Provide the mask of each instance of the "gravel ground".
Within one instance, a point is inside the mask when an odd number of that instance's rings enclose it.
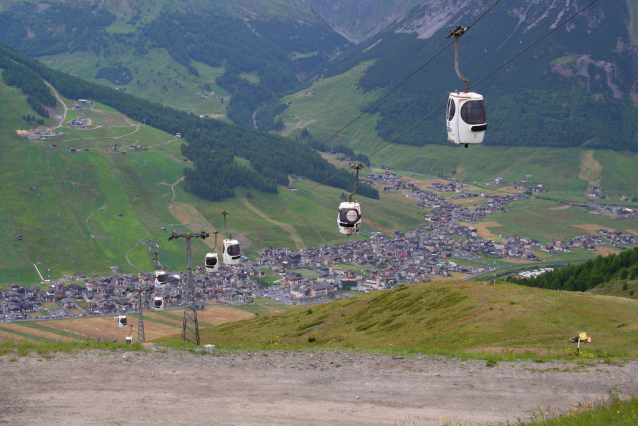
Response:
[[[181,352],[152,347],[145,352],[120,353],[101,351],[91,351],[68,355],[23,357],[13,361],[6,354],[0,362],[0,423],[15,425],[122,425],[169,425],[215,424],[230,425],[438,425],[441,416],[448,416],[450,421],[481,425],[529,418],[538,407],[563,412],[575,403],[596,401],[614,387],[625,394],[638,391],[638,361],[616,364],[593,364],[585,367],[564,363],[537,363],[529,362],[501,363],[489,368],[484,361],[470,361],[424,356],[405,358],[352,351],[256,352],[221,353],[199,349],[200,353]]]

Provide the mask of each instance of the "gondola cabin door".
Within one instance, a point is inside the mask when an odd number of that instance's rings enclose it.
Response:
[[[482,95],[472,92],[454,92],[450,94],[447,106],[446,117],[448,140],[456,144],[463,144],[467,147],[470,144],[479,144],[483,142],[485,132],[487,128],[485,107]]]

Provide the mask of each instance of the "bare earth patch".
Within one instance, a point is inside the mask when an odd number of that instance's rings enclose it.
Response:
[[[620,253],[620,250],[614,249],[609,247],[601,246],[597,246],[593,251],[594,254],[606,256],[610,254],[616,254]]]
[[[166,424],[283,425],[438,425],[443,414],[456,423],[491,423],[529,419],[534,409],[549,407],[560,412],[580,402],[585,403],[604,397],[615,386],[619,392],[630,393],[638,389],[638,362],[631,361],[620,364],[592,364],[573,371],[576,365],[556,362],[539,364],[531,362],[499,363],[489,369],[485,362],[422,356],[408,359],[357,352],[319,351],[234,352],[222,354],[201,349],[201,355],[150,347],[147,352],[118,353],[93,351],[70,355],[20,357],[14,362],[8,362],[12,354],[1,357],[0,374],[3,378],[3,388],[0,392],[0,421],[13,425],[54,424],[113,424],[148,425]]]
[[[484,239],[488,239],[500,241],[501,239],[498,237],[487,228],[503,226],[501,224],[491,221],[493,222],[483,222],[475,224],[470,224],[466,222],[459,222],[460,225],[465,226],[470,226],[476,228],[479,236]]]
[[[70,338],[61,336],[54,333],[43,331],[20,325],[20,323],[8,323],[6,324],[2,324],[2,327],[9,330],[12,330],[47,339],[54,341],[68,341],[72,339]],[[0,336],[0,342],[11,340],[15,341],[20,335],[10,334],[8,338],[4,338],[4,336]]]
[[[580,180],[581,179],[588,182],[591,185],[600,185],[600,183],[602,168],[601,164],[594,158],[594,153],[593,149],[588,151],[583,151],[581,154],[581,170],[578,176]]]
[[[597,234],[600,230],[601,229],[607,229],[610,231],[616,231],[610,228],[604,228],[603,226],[596,224],[583,224],[581,225],[572,225],[572,226],[589,232],[593,234]]]
[[[370,220],[366,218],[365,219],[365,223],[381,232],[382,232],[388,235],[392,235],[394,231],[390,230],[390,229]]]
[[[549,210],[563,210],[571,208],[571,206],[569,205],[562,205],[564,206],[549,208]]]
[[[638,236],[638,231],[630,230],[631,229],[626,229],[625,232]]]
[[[534,263],[533,261],[528,260],[524,259],[512,258],[503,258],[500,260],[502,260],[509,263],[517,264]]]
[[[254,314],[243,310],[230,307],[220,306],[214,306],[197,312],[198,320],[218,325],[232,322],[245,319],[252,318]]]

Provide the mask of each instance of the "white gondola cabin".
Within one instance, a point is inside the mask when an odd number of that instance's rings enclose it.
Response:
[[[454,92],[450,94],[447,106],[446,117],[448,140],[456,144],[464,144],[467,148],[469,144],[479,144],[483,142],[485,132],[487,128],[485,107],[482,95],[472,92]]]
[[[223,260],[224,264],[229,265],[234,265],[239,264],[241,259],[240,250],[240,246],[238,241],[233,239],[224,239],[223,242]]]
[[[207,253],[205,257],[205,264],[206,272],[217,272],[218,270],[218,257],[217,253]]]
[[[362,217],[360,204],[356,202],[344,202],[340,204],[337,220],[337,223],[339,228],[339,232],[346,235],[355,235],[360,232],[361,220]]]
[[[125,338],[125,342],[123,343],[128,344],[132,344],[133,342],[133,337],[131,336],[126,336]]]
[[[162,271],[155,271],[155,275],[154,286],[157,288],[163,288],[167,281],[167,276],[166,272]]]
[[[163,310],[164,304],[164,299],[161,297],[155,297],[153,303],[153,308],[156,312],[157,311]]]
[[[125,315],[119,315],[118,318],[118,324],[119,328],[123,328],[123,329],[127,327],[127,316]]]

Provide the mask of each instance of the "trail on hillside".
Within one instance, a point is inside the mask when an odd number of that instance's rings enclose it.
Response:
[[[95,212],[103,209],[106,208],[107,204],[105,201],[104,205],[90,212],[92,213],[87,217],[86,222],[88,224],[90,219],[91,219],[94,213]],[[93,234],[91,234],[91,237],[94,238]]]
[[[171,203],[174,203],[175,201],[176,194],[175,190],[175,186],[181,182],[186,178],[184,177],[179,178],[175,183],[171,184],[165,183],[167,182],[161,182],[157,184],[160,185],[166,185],[171,187],[172,195]]]
[[[266,220],[282,228],[289,236],[296,245],[297,250],[301,250],[307,247],[298,234],[295,228],[291,225],[279,222],[272,219],[260,211],[246,199],[240,201],[246,205],[249,209],[256,213],[261,217]]]
[[[137,241],[135,246],[130,249],[126,252],[125,257],[126,261],[132,266],[139,270],[140,272],[144,272],[143,270],[131,262],[128,257],[129,253],[136,248],[139,244],[144,242],[143,240],[149,236],[148,232],[145,236]]]
[[[53,91],[54,95],[58,101],[59,102],[60,102],[64,109],[63,117],[62,119],[55,128],[59,128],[63,126],[63,125],[66,121],[67,111],[68,113],[68,108],[67,106],[57,91],[51,84],[46,81],[43,82]]]

